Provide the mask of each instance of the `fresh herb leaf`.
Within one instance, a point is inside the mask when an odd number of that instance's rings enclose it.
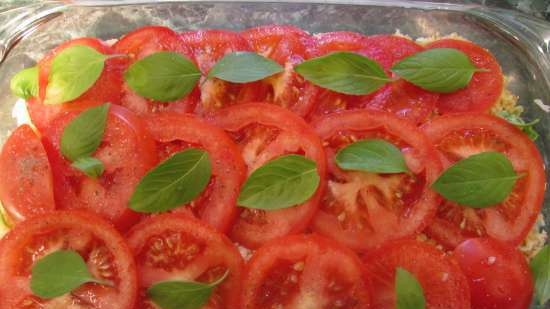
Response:
[[[96,178],[102,175],[104,171],[104,166],[101,160],[91,157],[81,157],[72,163],[71,166],[80,170],[85,173],[88,177]]]
[[[72,161],[75,161],[83,157],[89,157],[97,148],[100,144],[102,140],[106,125],[110,103],[105,103],[105,104],[87,109],[71,121],[65,128],[61,137],[61,151],[64,156]]]
[[[550,298],[550,246],[546,245],[542,249],[530,262],[530,266],[533,276],[535,283],[535,297],[541,306],[547,303]]]
[[[147,56],[131,65],[124,74],[125,81],[127,82],[131,89],[141,96],[161,102],[168,102],[177,100],[190,93],[200,79],[201,73],[194,63],[187,58],[176,52],[162,51]]]
[[[238,200],[238,205],[243,207],[270,210],[286,208],[300,204],[306,201],[316,192],[320,180],[315,162],[300,155],[285,155],[268,162],[254,171],[249,177],[241,190]]]
[[[524,133],[528,135],[531,140],[536,140],[539,136],[538,131],[537,133],[533,126],[541,120],[539,118],[529,122],[525,122],[520,116],[512,114],[504,110],[497,112],[497,116],[503,118],[512,124],[516,126],[521,129]]]
[[[95,279],[89,271],[85,262],[79,254],[74,251],[68,250],[60,250],[45,256],[35,263],[32,268],[30,288],[33,294],[42,298],[47,299],[58,297],[70,292],[85,283],[92,282],[107,285],[111,285],[111,283],[101,280]]]
[[[397,268],[396,271],[395,283],[396,295],[396,309],[424,309],[426,306],[426,302],[423,289],[418,281],[411,273],[406,270],[402,268]]]
[[[20,71],[15,75],[13,77],[10,82],[10,88],[13,94],[21,98],[26,99],[38,96],[38,66],[33,67],[24,69]]]
[[[61,104],[76,99],[93,86],[102,73],[107,56],[88,46],[80,45],[75,45],[62,50],[53,60],[51,66],[46,89],[45,104]]]
[[[138,212],[150,213],[167,211],[193,200],[205,189],[209,182],[211,175],[211,166],[208,153],[202,150],[190,148],[189,149],[176,153],[149,172],[144,176],[136,188],[130,200],[130,208]]]
[[[311,59],[303,62],[295,67],[295,71],[307,80],[319,86],[336,92],[353,95],[363,95],[371,93],[375,91],[391,80],[386,74],[381,66],[376,62],[369,58],[355,53],[347,52],[335,52],[327,55]]]
[[[212,283],[208,284],[196,282],[172,281],[166,281],[155,284],[148,289],[147,293],[154,303],[164,309],[195,309],[202,308],[208,301],[214,289],[225,280],[229,272],[227,271],[221,278]]]
[[[348,145],[340,150],[336,155],[335,160],[338,166],[345,170],[354,170],[378,173],[408,173],[409,171],[402,153],[396,146],[381,139],[371,139],[358,141]]]
[[[223,80],[235,83],[245,83],[260,80],[283,71],[283,67],[276,62],[253,52],[233,52],[226,55],[215,64],[209,71],[208,76],[210,78],[214,77]]]
[[[516,174],[510,161],[502,153],[496,152],[485,152],[471,156],[456,163],[443,172],[436,181],[432,184],[432,188],[447,199],[462,205],[477,208],[483,208],[495,205],[503,201],[509,194],[512,190],[517,179],[521,177]]]
[[[426,90],[441,93],[451,93],[467,86],[475,72],[484,71],[484,69],[479,69],[472,63],[467,55],[457,49],[447,48],[437,48],[419,52],[407,57],[397,63],[392,67],[392,71],[404,79]]]

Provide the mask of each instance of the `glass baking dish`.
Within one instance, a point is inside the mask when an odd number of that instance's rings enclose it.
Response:
[[[543,155],[546,166],[550,166],[550,106],[544,104],[550,102],[550,23],[518,12],[472,4],[468,5],[417,1],[352,0],[338,1],[325,0],[307,1],[276,2],[248,1],[239,2],[197,1],[80,1],[73,3],[50,1],[16,7],[0,12],[0,146],[4,141],[9,132],[16,127],[21,114],[17,98],[9,91],[9,82],[14,73],[26,67],[32,66],[44,53],[65,40],[76,37],[93,36],[106,40],[116,38],[137,27],[152,24],[166,25],[177,31],[209,28],[241,29],[258,25],[276,23],[293,24],[313,33],[343,30],[347,30],[370,34],[401,32],[414,38],[457,33],[490,50],[498,59],[507,77],[509,89],[519,97],[519,102],[525,110],[525,119],[541,119],[535,128],[541,136],[536,142]],[[550,223],[550,192],[546,192],[544,207],[547,230]],[[547,180],[550,174],[547,169]]]

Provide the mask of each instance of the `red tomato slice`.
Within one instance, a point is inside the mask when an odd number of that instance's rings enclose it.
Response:
[[[504,202],[497,206],[481,209],[477,209],[460,206],[448,201],[443,203],[438,209],[437,217],[427,230],[427,234],[451,250],[466,239],[474,237],[488,236],[517,246],[523,240],[535,222],[540,211],[544,196],[545,184],[545,174],[543,162],[540,155],[532,141],[520,130],[513,125],[498,117],[476,113],[466,114],[441,115],[421,128],[438,150],[446,168],[455,162],[481,152],[494,151],[501,152],[508,157],[517,173],[526,175],[517,181],[513,191]]]
[[[318,88],[312,84],[304,80],[301,76],[294,72],[294,66],[310,58],[310,54],[314,51],[314,42],[312,38],[309,34],[302,30],[293,26],[270,25],[266,25],[244,30],[241,34],[249,43],[256,52],[277,62],[285,68],[285,71],[265,79],[259,83],[255,83],[246,87],[242,91],[249,91],[253,93],[260,93],[256,96],[256,100],[273,103],[289,109],[301,116],[306,116],[311,110],[315,104]]]
[[[137,276],[133,257],[125,241],[112,226],[101,218],[86,212],[76,211],[58,211],[36,216],[18,225],[0,240],[0,277],[2,281],[0,285],[0,309],[25,308],[51,308],[98,309],[102,308],[133,309],[137,295]],[[67,294],[49,300],[45,300],[33,295],[30,289],[31,268],[41,258],[59,250],[73,250],[79,253],[85,261],[91,274],[96,278],[110,282],[112,286],[102,285],[94,283],[87,283]]]
[[[461,309],[470,309],[470,294],[468,282],[454,258],[428,244],[413,240],[402,240],[388,243],[367,254],[363,259],[365,265],[373,281],[373,309],[396,309],[395,288],[395,268],[402,268],[414,275],[422,287],[426,301],[426,309],[444,308]]]
[[[205,122],[201,119],[193,115],[185,114],[178,115],[174,114],[163,113],[148,118],[146,122],[150,133],[157,142],[157,147],[160,159],[164,159],[174,153],[190,147],[201,148],[208,152],[212,167],[212,177],[206,190],[197,198],[185,207],[179,208],[184,211],[191,211],[196,217],[200,218],[222,232],[226,232],[234,220],[236,213],[236,201],[240,191],[240,187],[246,176],[246,169],[238,148],[224,131]]]
[[[41,131],[47,127],[49,123],[60,114],[69,110],[81,109],[102,104],[106,102],[119,103],[121,96],[121,92],[123,80],[122,74],[127,62],[124,57],[116,57],[106,60],[102,74],[100,76],[93,86],[75,100],[66,103],[54,105],[44,105],[43,103],[46,93],[51,64],[55,56],[65,49],[72,46],[79,45],[83,45],[93,48],[99,52],[107,55],[114,54],[113,49],[103,42],[94,38],[80,38],[65,42],[50,52],[38,63],[39,71],[39,95],[38,99],[31,99],[28,103],[28,108],[31,119],[36,127]]]
[[[0,197],[3,206],[7,213],[10,222],[19,222],[28,217],[55,209],[52,180],[52,171],[45,151],[40,139],[30,126],[26,125],[21,125],[8,138],[3,147],[0,156]]]
[[[159,308],[146,296],[146,289],[156,283],[163,281],[194,281],[210,283],[215,281],[229,271],[227,278],[215,289],[206,306],[202,307],[206,309],[239,308],[244,263],[237,249],[226,236],[217,232],[202,222],[183,214],[164,214],[147,218],[132,228],[128,235],[128,242],[134,254],[139,274],[139,297],[137,309],[152,309]]]
[[[157,52],[164,51],[170,51],[178,53],[194,62],[192,51],[182,42],[177,33],[168,28],[160,26],[147,26],[135,30],[122,37],[113,47],[116,53],[127,54],[129,58],[129,64],[133,63],[145,57]],[[188,95],[178,100],[171,102],[160,102],[142,97],[136,93],[124,82],[123,91],[123,95],[120,104],[126,107],[139,115],[144,115],[156,112],[162,110],[167,110],[177,112],[192,112],[199,100],[199,94],[198,87]]]
[[[355,253],[341,245],[315,235],[295,235],[278,239],[269,243],[257,250],[247,264],[244,278],[243,309],[281,308],[307,308],[330,309],[335,308],[358,309],[370,308],[371,298],[371,287],[362,265]]]
[[[483,68],[488,70],[488,72],[475,72],[467,87],[449,94],[442,94],[437,104],[437,109],[441,114],[460,112],[486,112],[497,102],[501,95],[503,88],[504,78],[499,64],[492,54],[485,49],[468,41],[455,39],[443,39],[432,42],[425,47],[428,48],[453,48],[461,51],[468,55],[473,64],[479,68]]]
[[[481,309],[525,309],[529,308],[533,295],[533,281],[530,269],[524,256],[512,246],[487,238],[475,238],[466,241],[458,246],[454,252],[459,264],[467,278],[470,285],[472,308]]]
[[[409,237],[423,230],[435,214],[439,199],[436,193],[430,189],[430,185],[437,177],[442,170],[437,155],[429,141],[414,124],[399,118],[392,114],[384,112],[363,110],[335,113],[321,118],[311,125],[321,138],[327,155],[328,169],[328,188],[322,200],[320,208],[313,222],[313,229],[319,233],[337,240],[356,250],[362,251],[370,249],[389,240]],[[400,149],[412,174],[381,174],[341,170],[335,163],[334,158],[339,150],[354,141],[373,138],[384,139]]]
[[[248,169],[248,175],[271,159],[288,154],[301,154],[316,162],[322,185],[325,177],[325,156],[319,139],[302,118],[283,108],[271,104],[257,103],[248,103],[223,109],[214,115],[213,122],[227,131],[238,145]],[[233,239],[249,248],[257,248],[266,241],[274,238],[303,231],[316,211],[323,189],[321,185],[314,196],[301,205],[274,211],[268,211],[253,209],[243,209],[238,220],[234,226],[231,235]]]
[[[96,158],[102,161],[105,167],[104,173],[96,179],[89,177],[71,166],[71,162],[64,158],[60,150],[60,139],[65,126],[78,115],[78,112],[72,112],[55,119],[45,132],[43,140],[51,163],[54,179],[54,194],[57,207],[63,209],[85,209],[99,214],[112,222],[121,230],[127,230],[140,216],[126,206],[131,195],[144,174],[157,163],[154,143],[141,120],[128,110],[119,106],[111,105],[106,127],[102,142],[93,155]]]

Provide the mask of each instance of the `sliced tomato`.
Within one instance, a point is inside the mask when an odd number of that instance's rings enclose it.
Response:
[[[184,214],[164,214],[153,216],[144,220],[132,228],[127,237],[136,261],[139,277],[138,289],[139,293],[137,308],[144,309],[152,309],[159,308],[147,297],[146,290],[154,284],[163,281],[191,281],[209,283],[214,282],[228,272],[227,278],[215,289],[208,302],[203,308],[214,309],[228,309],[239,308],[244,262],[239,252],[227,237],[208,226],[202,222]]]
[[[437,177],[442,170],[437,155],[429,141],[420,130],[412,123],[386,112],[361,110],[336,113],[321,118],[311,125],[323,141],[328,163],[328,188],[322,200],[320,208],[313,222],[313,229],[319,233],[337,240],[356,250],[362,251],[370,249],[390,240],[410,237],[423,230],[435,214],[439,199],[436,193],[430,189],[430,185]],[[381,174],[341,170],[335,163],[335,155],[342,148],[355,141],[375,138],[385,140],[399,148],[403,154],[412,174]]]
[[[525,175],[516,182],[511,194],[500,205],[482,209],[477,209],[461,206],[446,200],[439,208],[437,216],[427,230],[427,234],[451,250],[467,238],[488,236],[517,246],[525,237],[535,222],[542,205],[546,182],[543,161],[534,143],[520,130],[513,125],[498,117],[476,113],[465,114],[451,114],[438,117],[421,127],[439,152],[446,168],[459,160],[481,152],[495,151],[503,153],[511,162],[516,173]]]
[[[271,104],[257,103],[250,103],[226,108],[215,114],[213,118],[213,123],[226,130],[232,137],[239,147],[243,158],[248,168],[248,175],[271,159],[288,154],[301,154],[316,162],[322,184],[325,176],[325,156],[319,139],[302,118],[283,108]],[[303,231],[307,226],[318,207],[318,203],[323,191],[322,185],[308,201],[300,205],[280,210],[268,211],[244,208],[231,233],[233,239],[249,248],[256,248],[260,246],[266,241],[278,237]]]
[[[203,149],[208,152],[212,168],[212,176],[206,190],[192,202],[177,210],[189,211],[199,218],[221,231],[226,232],[234,221],[236,213],[236,201],[242,184],[246,176],[246,169],[238,148],[224,131],[204,121],[196,116],[188,114],[175,114],[163,113],[148,118],[146,122],[150,132],[157,143],[157,148],[160,158],[164,159],[176,152],[191,147]]]
[[[311,110],[315,104],[318,88],[306,81],[294,71],[294,66],[310,58],[310,55],[315,52],[314,42],[312,38],[309,34],[302,30],[293,26],[275,25],[266,25],[244,30],[241,34],[248,42],[256,52],[277,62],[284,67],[284,71],[271,77],[265,79],[260,83],[255,83],[247,86],[243,91],[247,92],[257,93],[256,100],[273,103],[291,110],[301,116],[306,116]]]
[[[364,256],[363,260],[373,283],[373,309],[396,309],[395,284],[395,272],[397,268],[401,268],[411,273],[420,282],[426,301],[426,309],[432,309],[439,308],[470,309],[470,292],[467,278],[462,272],[455,259],[429,244],[413,240],[403,240],[390,242]]]
[[[146,26],[135,30],[125,35],[113,45],[114,50],[118,53],[129,55],[129,65],[154,53],[164,51],[169,51],[178,53],[190,60],[195,61],[192,52],[182,41],[177,33],[167,27],[157,26]],[[129,87],[127,83],[123,84],[123,95],[119,103],[139,115],[144,115],[163,110],[167,110],[177,112],[192,112],[199,100],[199,95],[198,86],[189,94],[182,98],[172,102],[160,102],[142,97],[137,94]]]
[[[472,308],[481,309],[529,309],[533,296],[533,280],[530,269],[523,254],[511,246],[488,238],[476,238],[467,240],[458,246],[454,251],[456,258],[470,285]]]
[[[0,305],[0,309],[25,308],[64,308],[79,309],[102,308],[133,309],[137,294],[137,277],[135,265],[131,252],[122,236],[105,220],[95,215],[80,211],[57,211],[35,216],[18,225],[0,240]],[[86,283],[71,292],[59,297],[46,300],[33,295],[30,287],[31,271],[34,264],[43,257],[59,250],[74,250],[84,259],[90,272],[94,278],[106,281],[111,285],[102,285],[95,283]]]
[[[72,46],[78,45],[82,45],[90,47],[103,54],[110,55],[115,53],[114,50],[105,43],[95,38],[81,38],[68,41],[60,45],[50,52],[38,63],[39,73],[39,97],[28,101],[28,108],[31,119],[36,127],[40,130],[45,129],[51,121],[60,114],[69,110],[80,109],[102,104],[106,102],[118,103],[121,97],[123,80],[122,73],[127,64],[127,59],[123,57],[114,57],[106,60],[102,73],[94,85],[78,98],[72,101],[66,103],[53,105],[47,105],[43,104],[46,94],[51,65],[55,56],[65,49]]]
[[[497,102],[500,97],[503,90],[504,79],[502,71],[498,62],[490,52],[483,48],[475,44],[468,41],[456,39],[441,39],[428,44],[425,48],[452,48],[460,50],[467,55],[476,67],[486,69],[486,72],[475,72],[470,82],[466,88],[447,94],[442,94],[437,104],[437,109],[441,114],[460,112],[486,112]]]
[[[128,201],[134,190],[144,174],[157,163],[154,142],[141,120],[131,112],[123,107],[111,104],[103,140],[93,156],[103,162],[105,169],[104,173],[96,179],[87,176],[82,172],[71,166],[71,162],[64,158],[60,150],[60,139],[66,125],[77,116],[79,112],[72,112],[55,119],[45,132],[43,140],[52,168],[54,179],[54,194],[57,207],[61,209],[85,209],[99,214],[113,223],[121,230],[127,230],[140,216],[127,207]]]
[[[55,209],[52,180],[52,171],[44,148],[39,137],[29,125],[22,125],[17,128],[8,138],[3,147],[0,156],[0,174],[2,177],[0,180],[0,200],[9,217],[9,222],[19,222],[28,217],[50,211]]]
[[[360,260],[355,253],[341,245],[315,235],[295,235],[281,238],[267,244],[254,252],[251,260],[247,263],[244,280],[243,304],[242,308],[247,309],[279,308],[283,309],[304,308],[329,309],[335,308],[358,309],[370,308],[371,298],[371,287]]]

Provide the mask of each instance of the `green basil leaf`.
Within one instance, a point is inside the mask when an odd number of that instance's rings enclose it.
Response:
[[[196,282],[172,281],[168,281],[157,283],[150,287],[147,292],[152,301],[163,309],[198,309],[203,307],[208,301],[215,287],[216,287],[224,281],[228,274],[227,271],[221,278],[212,283],[208,284]]]
[[[315,162],[300,155],[285,155],[268,162],[254,171],[249,177],[241,190],[238,200],[238,205],[243,207],[270,210],[286,208],[300,204],[308,200],[316,191],[320,181]]]
[[[101,143],[106,125],[110,103],[105,103],[105,104],[87,109],[71,121],[65,128],[61,137],[61,151],[64,156],[72,161],[75,161],[82,157],[89,157],[97,148]]]
[[[233,52],[226,55],[211,68],[208,74],[209,78],[215,77],[222,80],[237,83],[245,83],[260,80],[283,71],[283,67],[276,62],[253,52]]]
[[[436,181],[432,184],[432,188],[446,198],[459,204],[475,208],[483,208],[495,205],[503,201],[509,194],[513,188],[517,179],[520,178],[515,172],[511,163],[502,153],[496,152],[485,152],[471,156],[456,163],[443,172]]]
[[[78,169],[85,173],[88,177],[96,178],[102,175],[104,171],[104,167],[103,163],[99,160],[95,158],[91,157],[84,157],[76,159],[71,165]]]
[[[38,96],[38,66],[33,67],[24,69],[20,71],[15,75],[13,77],[10,82],[10,88],[13,94],[21,98],[26,99]]]
[[[406,173],[410,172],[406,164],[403,154],[396,146],[381,139],[371,139],[358,141],[348,145],[340,150],[336,155],[335,160],[338,166],[345,170],[354,170],[378,173]]]
[[[426,301],[424,295],[423,289],[418,281],[411,273],[406,270],[402,268],[397,268],[396,271],[395,285],[396,293],[396,309],[424,309],[426,306]]]
[[[472,63],[467,55],[457,49],[447,48],[436,48],[416,53],[403,59],[397,63],[392,67],[392,71],[404,79],[426,90],[439,93],[451,93],[467,86],[475,72],[484,71],[478,68]]]
[[[353,95],[363,95],[371,93],[375,91],[391,80],[386,74],[381,66],[376,62],[369,58],[355,53],[347,52],[335,52],[327,55],[315,58],[302,62],[295,67],[295,71],[307,80],[319,86],[336,92]]]
[[[102,73],[107,56],[88,46],[80,45],[75,45],[62,50],[53,60],[51,66],[46,89],[45,104],[61,104],[76,99],[93,86]]]
[[[544,305],[550,298],[550,247],[547,245],[542,248],[542,250],[530,261],[530,266],[533,276],[535,283],[535,297],[540,305]]]
[[[535,140],[540,136],[533,127],[535,125],[541,120],[539,118],[529,122],[525,122],[520,116],[512,114],[508,112],[503,110],[496,113],[496,115],[504,119],[521,129],[524,133],[528,135],[531,140]]]
[[[85,262],[81,256],[74,251],[68,250],[60,250],[46,256],[37,261],[32,268],[30,287],[34,295],[47,299],[61,296],[72,291],[85,283],[92,282],[101,284],[110,285],[111,283],[101,280],[95,279],[89,271]]]
[[[152,54],[141,59],[132,64],[124,73],[124,77],[131,89],[141,96],[161,102],[168,102],[177,100],[190,93],[200,79],[201,73],[194,63],[190,60],[178,53],[174,52],[163,51]]]
[[[130,208],[136,211],[148,213],[161,212],[169,210],[191,201],[197,197],[205,189],[209,182],[211,175],[211,166],[208,153],[202,150],[193,148],[176,153],[153,169],[144,176],[136,188],[130,200]]]

